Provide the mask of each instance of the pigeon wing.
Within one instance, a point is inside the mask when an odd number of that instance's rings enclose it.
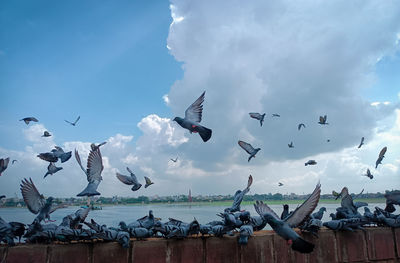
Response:
[[[72,125],[74,124],[70,122],[71,121],[65,120],[64,121],[66,122]]]
[[[383,147],[379,154],[379,158],[383,158],[385,153],[386,153],[387,149],[386,145],[384,148]]]
[[[80,157],[78,152],[75,148],[75,157],[77,161],[81,168],[84,172],[86,175],[86,171],[85,169],[82,165]]]
[[[45,204],[45,200],[43,196],[39,193],[33,182],[31,178],[30,178],[29,182],[26,178],[22,181],[21,187],[21,191],[24,201],[31,212],[35,214],[38,214]]]
[[[148,177],[144,176],[146,184],[151,184],[152,182]]]
[[[239,146],[245,150],[248,154],[252,154],[253,153],[255,149],[248,143],[242,141],[238,141]]]
[[[248,183],[246,189],[249,189],[253,182],[253,177],[250,175],[249,174]]]
[[[57,146],[54,146],[55,149],[61,153],[64,153],[64,151],[61,147]]]
[[[258,214],[259,214],[262,218],[263,214],[268,213],[274,216],[275,218],[280,220],[280,217],[266,204],[261,201],[256,201],[256,204],[254,204],[255,209]]]
[[[117,178],[123,183],[128,185],[132,185],[133,184],[132,180],[129,176],[123,175],[117,172],[116,175]]]
[[[324,117],[320,116],[319,118],[319,122],[322,123],[324,123]]]
[[[302,205],[296,208],[294,212],[287,217],[284,221],[289,224],[290,227],[296,227],[303,223],[306,218],[312,213],[318,204],[320,196],[321,189],[321,185],[319,182],[313,192]]]
[[[103,170],[104,167],[102,163],[102,158],[99,147],[95,150],[90,152],[89,155],[87,163],[87,178],[89,183],[91,183],[95,181],[95,180],[100,181],[102,180],[101,174]]]
[[[79,117],[75,120],[74,124],[75,124],[80,120],[80,116],[77,116]]]
[[[260,120],[262,115],[258,113],[249,113],[250,117],[255,119]]]
[[[204,102],[205,92],[206,91],[204,91],[197,100],[186,109],[185,114],[185,119],[188,120],[198,123],[200,123],[202,118],[202,113],[203,107],[202,103]]]
[[[361,141],[358,147],[359,148],[363,145],[364,141],[364,136],[363,138],[362,136]]]

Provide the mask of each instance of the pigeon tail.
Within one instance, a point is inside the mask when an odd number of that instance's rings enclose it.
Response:
[[[81,193],[77,194],[77,196],[89,196],[102,195],[98,192],[97,191],[97,186],[95,184],[91,183],[90,182],[87,186]]]
[[[293,239],[292,249],[301,253],[310,253],[312,252],[314,248],[314,244],[311,243],[305,240],[300,237],[294,240]]]
[[[198,125],[200,126],[195,126],[193,129],[193,131],[198,132],[204,142],[206,142],[210,139],[212,134],[212,130],[207,128],[203,126]]]

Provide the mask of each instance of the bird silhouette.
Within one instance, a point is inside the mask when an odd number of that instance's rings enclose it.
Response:
[[[212,134],[212,130],[205,127],[199,124],[201,122],[202,118],[203,105],[201,104],[204,102],[205,92],[206,91],[204,91],[197,100],[188,107],[185,112],[185,117],[183,118],[179,117],[175,117],[174,120],[175,121],[183,128],[187,129],[192,133],[199,133],[200,136],[204,142],[206,142],[210,139]]]
[[[362,137],[359,145],[358,148],[362,148],[361,147],[364,143],[364,137]]]
[[[387,150],[387,149],[386,145],[380,152],[377,161],[376,159],[376,164],[375,169],[377,169],[378,165],[381,164],[382,161],[385,156],[384,156]]]
[[[250,154],[249,158],[248,159],[248,163],[251,159],[251,158],[255,157],[255,156],[260,149],[261,151],[261,148],[253,148],[251,145],[251,144],[239,140],[238,142],[239,146],[243,149],[249,154]]]
[[[34,122],[39,122],[37,121],[39,120],[34,117],[27,117],[22,119],[19,121],[24,121],[27,126],[31,121]]]
[[[170,160],[175,163],[177,162],[178,158],[178,156],[174,159],[171,158]]]
[[[289,148],[294,148],[293,142],[292,142],[289,144],[288,145]]]
[[[56,167],[53,162],[50,162],[50,163],[47,168],[47,170],[48,170],[44,176],[45,179],[48,175],[52,175],[60,170],[64,169],[61,167]]]
[[[139,183],[135,174],[127,167],[127,170],[130,174],[130,176],[123,175],[117,172],[116,175],[117,178],[123,183],[129,185],[133,185],[131,189],[133,190],[131,191],[135,191],[139,190],[142,185],[142,184]]]
[[[48,131],[44,131],[43,135],[40,137],[48,137],[52,136]]]
[[[260,121],[260,125],[261,127],[264,121],[264,118],[266,114],[264,113],[265,114],[255,113],[249,113],[250,117],[256,119]]]
[[[364,176],[366,176],[370,178],[371,179],[373,179],[373,175],[371,174],[370,169],[367,169],[366,175],[365,173]]]
[[[320,116],[319,118],[319,122],[318,123],[322,125],[326,125],[330,123],[325,122],[327,121],[327,115],[323,115],[325,116]]]
[[[306,128],[305,124],[301,123],[298,125],[298,129],[299,131],[302,127],[305,128]]]
[[[280,117],[280,115],[275,113],[271,115],[273,116],[271,117]]]
[[[318,163],[314,160],[310,160],[306,162],[305,165],[305,166],[310,165],[315,165]]]
[[[77,122],[80,120],[80,116],[78,116],[76,120],[73,122],[71,122],[67,120],[64,121],[66,122],[72,125],[72,126],[76,126]]]
[[[278,186],[283,186],[284,184],[280,182],[278,182]]]
[[[150,179],[149,177],[144,176],[145,180],[145,184],[146,182],[145,187],[146,188],[150,186],[150,185],[154,184]]]

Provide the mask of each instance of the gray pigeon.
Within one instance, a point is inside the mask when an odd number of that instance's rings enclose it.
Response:
[[[0,159],[0,176],[1,176],[3,172],[7,169],[9,162],[10,158],[8,157],[4,159]]]
[[[178,159],[178,155],[175,159],[170,158],[171,161],[175,163],[176,163]]]
[[[55,163],[50,162],[50,163],[47,168],[47,170],[48,170],[44,176],[45,179],[48,175],[52,175],[60,170],[64,169],[61,167],[57,167],[53,164]]]
[[[50,214],[60,207],[52,204],[53,200],[53,197],[49,197],[46,199],[39,193],[33,182],[30,177],[29,182],[26,178],[22,181],[21,188],[21,192],[25,203],[30,212],[37,215],[34,221],[35,222],[39,223],[43,220],[48,219],[50,222]]]
[[[27,117],[22,119],[19,121],[23,121],[28,125],[31,121],[35,122],[39,122],[37,121],[39,120],[33,117]]]
[[[239,234],[240,232],[238,242],[241,245],[247,245],[248,241],[248,239],[253,233],[253,227],[250,225],[243,225],[240,227]]]
[[[337,200],[340,196],[342,198],[341,201],[341,207],[347,211],[350,215],[356,215],[358,214],[357,209],[362,206],[368,206],[368,204],[364,202],[358,202],[354,203],[353,201],[353,197],[349,194],[348,189],[347,187],[343,187],[343,188],[340,193],[336,198]],[[363,191],[360,193],[361,194]]]
[[[302,127],[305,128],[306,128],[305,124],[301,123],[298,125],[298,129],[299,131]]]
[[[386,199],[386,206],[385,211],[390,212],[388,213],[392,213],[396,210],[394,206],[395,205],[400,205],[400,191],[396,190],[395,191],[389,192],[384,195],[384,196]]]
[[[243,191],[240,190],[236,191],[235,195],[234,196],[234,200],[232,206],[229,208],[227,208],[223,211],[234,213],[232,212],[240,211],[240,205],[246,193],[247,194],[250,190],[250,186],[252,185],[253,179],[251,175],[249,175],[247,186]]]
[[[280,117],[280,115],[278,114],[274,114],[276,113],[272,114],[272,117]]]
[[[144,176],[145,180],[145,184],[146,182],[145,187],[146,188],[150,186],[150,185],[154,184],[150,179],[149,177]]]
[[[384,156],[387,150],[387,149],[386,145],[380,152],[377,161],[376,159],[376,164],[375,168],[377,169],[378,165],[381,164],[382,161],[385,156]]]
[[[71,122],[67,120],[64,121],[66,122],[72,125],[72,126],[76,126],[76,125],[80,118],[80,116],[78,116],[76,120],[73,122]]]
[[[364,143],[364,137],[362,137],[359,145],[358,148],[362,148],[361,147]]]
[[[44,153],[41,153],[36,156],[43,160],[50,162],[57,162],[58,160],[58,156],[57,158],[53,152],[48,152]]]
[[[260,121],[260,125],[261,127],[264,121],[264,118],[266,114],[267,113],[262,114],[258,113],[249,113],[250,117],[256,119]]]
[[[48,137],[52,136],[48,131],[44,131],[43,135],[40,137]]]
[[[294,147],[292,140],[290,144],[288,144],[289,149],[290,148],[294,148]]]
[[[315,208],[317,206],[320,196],[320,189],[321,185],[318,183],[312,194],[308,197],[306,201],[300,206],[290,215],[283,220],[279,219],[275,212],[266,204],[261,201],[257,201],[254,205],[256,211],[262,218],[268,222],[276,233],[288,241],[288,244],[292,244],[292,249],[298,251],[302,253],[310,253],[314,250],[314,245],[306,241],[299,236],[292,228],[300,225],[305,222],[305,221]]]
[[[61,163],[63,163],[67,161],[71,158],[72,154],[72,151],[66,152],[64,152],[64,151],[61,147],[55,146],[53,150],[51,151],[54,155],[56,157],[60,159],[61,161]]]
[[[321,207],[318,212],[312,214],[311,217],[313,219],[323,220],[322,219],[324,212],[326,212],[326,208],[325,207]]]
[[[176,117],[174,119],[180,126],[190,131],[190,133],[194,132],[195,133],[199,133],[200,136],[204,142],[206,142],[210,139],[212,134],[212,130],[200,125],[199,123],[201,122],[202,118],[203,103],[205,95],[205,90],[198,99],[191,105],[186,109],[184,118]]]
[[[325,122],[327,121],[327,115],[323,116],[320,116],[319,118],[319,122],[318,123],[322,125],[326,125],[330,123]]]
[[[373,179],[373,175],[371,174],[370,169],[367,169],[366,175],[365,173],[364,176],[366,176],[370,178],[371,179]]]
[[[305,165],[305,166],[310,165],[315,165],[318,163],[314,160],[310,160],[306,162]]]
[[[238,141],[239,146],[243,149],[249,154],[250,154],[249,158],[248,159],[248,163],[251,159],[251,158],[255,157],[255,156],[260,149],[261,151],[261,148],[256,148],[256,149],[251,146],[250,144],[243,141],[238,140],[240,141]]]
[[[101,182],[102,178],[101,174],[104,168],[102,162],[102,158],[99,146],[94,148],[96,149],[94,151],[92,146],[92,149],[89,154],[87,161],[87,167],[86,171],[82,165],[80,157],[78,152],[75,148],[75,157],[79,165],[86,175],[87,176],[88,184],[86,188],[80,193],[76,196],[90,196],[101,195],[97,190],[98,186]]]
[[[139,190],[142,185],[138,181],[135,174],[127,167],[127,170],[130,174],[130,176],[123,175],[117,172],[116,175],[117,178],[123,183],[129,185],[133,185],[131,189],[132,191],[136,191]]]
[[[278,186],[283,186],[284,184],[280,182],[278,182]]]

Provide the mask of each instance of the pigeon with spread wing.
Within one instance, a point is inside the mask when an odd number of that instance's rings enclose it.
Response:
[[[243,149],[249,154],[250,154],[249,158],[248,159],[248,163],[251,159],[251,158],[255,157],[255,156],[260,149],[261,151],[261,148],[253,148],[251,144],[239,140],[238,142],[239,146]]]
[[[376,159],[376,164],[375,168],[377,168],[379,164],[381,164],[382,161],[385,156],[384,156],[387,150],[387,149],[386,145],[380,152],[377,161]]]
[[[117,172],[116,175],[117,178],[123,183],[127,185],[133,185],[131,189],[132,191],[136,191],[139,190],[142,185],[138,181],[135,174],[131,171],[129,167],[127,167],[127,170],[130,174],[130,176],[123,175]]]
[[[330,123],[325,122],[327,121],[327,115],[323,115],[325,116],[320,116],[319,118],[319,122],[318,123],[322,125],[326,125]]]
[[[262,126],[264,121],[264,116],[265,118],[266,113],[262,114],[258,113],[249,113],[250,117],[260,121],[260,126]]]
[[[232,206],[229,208],[227,208],[223,211],[232,213],[235,212],[240,211],[240,205],[246,193],[247,194],[250,190],[250,186],[252,185],[253,179],[251,175],[249,175],[247,186],[244,190],[237,190],[234,196],[234,200]]]
[[[66,122],[72,125],[72,126],[76,126],[77,122],[80,120],[80,116],[78,116],[76,120],[73,122],[71,122],[67,120],[64,121]]]

